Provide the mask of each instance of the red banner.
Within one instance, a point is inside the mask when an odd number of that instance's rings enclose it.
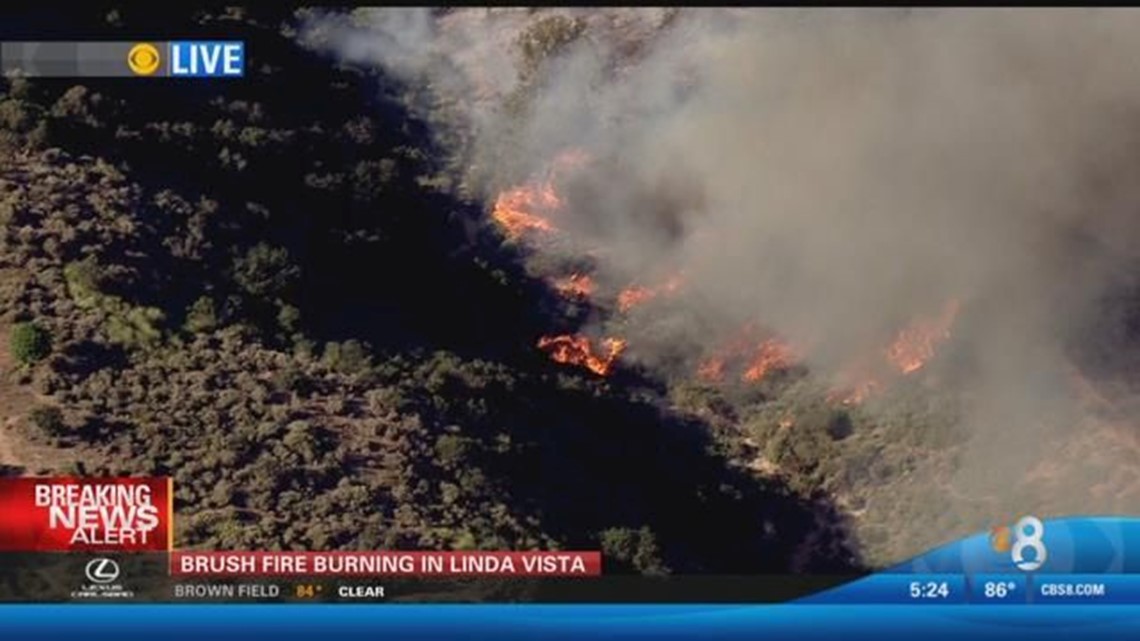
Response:
[[[235,552],[211,551],[205,552],[177,551],[172,553],[171,573],[176,576],[347,576],[420,576],[497,576],[556,577],[597,576],[601,575],[601,553],[594,551],[549,552],[545,551],[510,552],[502,551],[407,552],[395,551],[347,552]]]
[[[173,525],[173,494],[171,478],[0,478],[0,551],[169,551],[172,547]]]

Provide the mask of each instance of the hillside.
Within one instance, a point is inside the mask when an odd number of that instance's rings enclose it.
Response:
[[[827,546],[830,509],[815,496],[751,476],[731,464],[721,443],[702,421],[669,409],[660,385],[631,372],[610,380],[555,365],[533,349],[533,339],[555,323],[558,303],[543,283],[530,278],[479,206],[456,201],[433,187],[432,150],[396,104],[372,97],[378,78],[332,69],[283,37],[270,17],[202,21],[200,31],[244,38],[266,72],[238,86],[10,81],[0,104],[5,141],[0,173],[4,323],[42,336],[49,349],[20,354],[27,364],[12,364],[1,397],[20,395],[5,411],[22,419],[4,429],[6,464],[26,473],[171,474],[176,479],[179,547],[258,548],[605,548],[614,568],[645,572],[773,572],[845,566],[851,559],[840,541]],[[121,13],[115,22],[151,32],[184,30],[185,19],[138,20]]]

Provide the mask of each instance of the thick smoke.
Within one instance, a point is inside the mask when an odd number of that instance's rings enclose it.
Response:
[[[521,110],[502,108],[520,82],[515,36],[537,18],[527,11],[471,10],[436,15],[420,10],[377,10],[358,15],[354,25],[326,19],[315,23],[337,51],[355,61],[372,61],[408,83],[429,83],[463,115],[451,125],[467,129],[469,145],[455,151],[483,170],[471,183],[486,193],[543,169],[566,148],[581,148],[593,159],[564,186],[569,205],[558,219],[559,229],[602,251],[599,278],[616,285],[681,272],[686,287],[670,302],[688,318],[684,337],[697,351],[714,348],[733,327],[755,320],[804,349],[809,365],[820,372],[837,372],[860,354],[883,347],[898,328],[917,315],[938,313],[951,298],[962,305],[952,341],[956,374],[975,391],[967,422],[986,437],[986,450],[1007,455],[1036,438],[1040,418],[1070,409],[1067,375],[1074,347],[1088,348],[1111,334],[1101,301],[1137,266],[1140,232],[1140,12],[1125,10],[685,10],[564,10],[585,19],[586,33],[542,66]],[[652,364],[657,356],[633,337],[630,355]]]

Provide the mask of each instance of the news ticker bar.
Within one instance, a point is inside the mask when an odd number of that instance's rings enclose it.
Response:
[[[177,572],[176,554],[138,553],[108,556],[67,553],[0,553],[0,603],[57,602],[234,602],[319,603],[364,602],[434,603],[439,602],[518,603],[772,603],[791,602],[807,605],[906,605],[984,607],[988,605],[1140,605],[1140,574],[929,574],[885,573],[861,577],[797,575],[738,576],[663,576],[549,574],[502,573],[457,575],[445,565],[444,574],[429,576],[398,573],[417,570],[345,572],[343,568],[317,575],[316,558],[365,559],[364,553],[259,553],[234,557],[265,559],[279,571],[260,575],[258,567],[200,568],[191,572]],[[294,556],[311,560],[305,574],[284,574],[282,560]],[[426,565],[436,556],[398,555],[391,559],[417,558]],[[491,553],[484,558],[504,559],[521,553]]]
[[[40,42],[0,42],[0,72],[9,77],[48,78],[113,78],[136,77],[175,78],[239,78],[244,76],[245,62],[244,42],[237,41],[158,41],[154,42],[62,41]]]
[[[1003,575],[954,576],[938,575],[875,575],[800,599],[803,603],[889,605],[915,604],[980,605],[1140,605],[1140,575]],[[407,591],[398,584],[365,583],[349,581],[310,581],[284,584],[250,582],[219,584],[180,582],[173,585],[171,594],[174,600],[235,600],[268,599],[310,601],[383,600]],[[688,598],[695,601],[706,600],[716,590],[690,590]],[[756,584],[753,602],[770,602]]]
[[[466,602],[479,603],[778,603],[791,601],[851,582],[854,576],[798,575],[685,575],[649,576],[614,574],[590,575],[534,575],[497,573],[493,575],[403,575],[384,572],[347,574],[337,573],[298,575],[267,574],[180,574],[174,571],[172,554],[147,552],[114,554],[61,552],[1,552],[0,557],[0,603],[110,603],[233,602],[316,603],[360,601],[412,603]],[[259,553],[279,569],[285,556]],[[313,560],[307,571],[319,571],[314,553],[300,553]],[[358,552],[340,555],[343,559],[368,558]]]

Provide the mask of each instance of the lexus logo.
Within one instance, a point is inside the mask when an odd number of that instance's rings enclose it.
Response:
[[[120,575],[120,569],[118,563],[112,559],[104,558],[99,558],[89,561],[85,568],[86,579],[95,584],[108,584],[116,580]]]

